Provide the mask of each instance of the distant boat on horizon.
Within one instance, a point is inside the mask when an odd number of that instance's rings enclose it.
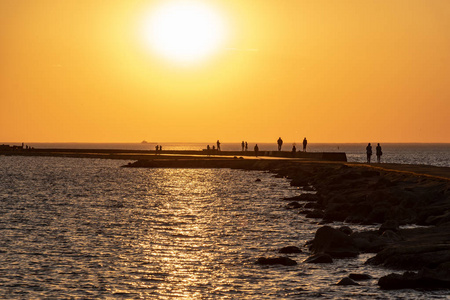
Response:
[[[144,140],[140,143],[143,144],[147,144],[149,143],[145,140]]]

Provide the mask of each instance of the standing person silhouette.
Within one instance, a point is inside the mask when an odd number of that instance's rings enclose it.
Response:
[[[280,136],[279,139],[277,141],[278,147],[278,151],[281,151],[282,146],[283,142],[283,141]]]
[[[248,151],[248,144],[249,143],[245,142],[245,151]]]
[[[366,148],[367,159],[367,163],[370,163],[371,161],[372,151],[372,147],[370,143],[368,143],[368,146]]]
[[[303,152],[306,152],[307,142],[306,136],[303,141]]]
[[[243,140],[241,144],[242,148],[242,151],[244,151],[245,144]]]
[[[376,151],[377,161],[379,163],[381,162],[382,150],[382,149],[379,143],[378,143],[376,147]]]
[[[217,140],[217,151],[221,151],[221,147],[220,149],[221,142],[220,144],[219,140]]]
[[[256,156],[257,158],[258,154],[259,148],[257,144],[254,146],[255,157]]]

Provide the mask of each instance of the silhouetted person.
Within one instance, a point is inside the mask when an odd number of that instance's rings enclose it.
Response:
[[[259,148],[257,144],[254,146],[254,147],[255,156],[259,156],[258,155]]]
[[[220,151],[221,151],[220,145],[222,144],[218,141],[220,140],[217,140],[217,150]]]
[[[245,147],[245,143],[243,140],[241,144],[242,148],[242,150],[243,152]]]
[[[379,163],[381,162],[382,150],[382,149],[379,143],[378,142],[376,149],[377,162]]]
[[[306,152],[307,142],[306,136],[303,141],[303,152]]]
[[[210,147],[211,146],[207,145],[207,151],[210,151]]]
[[[248,144],[249,143],[245,142],[245,151],[248,151]]]
[[[159,148],[159,147],[157,144],[155,147],[155,153],[157,156]]]
[[[297,146],[293,145],[292,150],[292,156],[295,157],[296,155],[296,147]]]
[[[212,151],[215,152],[215,146],[213,144],[212,149]]]
[[[366,148],[367,159],[367,163],[370,163],[371,161],[372,151],[372,147],[370,143],[368,143],[368,146]]]
[[[277,141],[278,147],[278,151],[281,151],[282,146],[283,142],[283,141],[280,136],[279,139]]]
[[[160,145],[159,148],[160,152],[162,152],[162,145]]]

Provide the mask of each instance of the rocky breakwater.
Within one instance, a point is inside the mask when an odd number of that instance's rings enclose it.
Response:
[[[324,261],[324,255],[331,258],[352,257],[362,252],[377,254],[365,263],[404,271],[409,270],[402,274],[391,274],[379,279],[380,288],[387,289],[418,288],[427,289],[450,288],[450,181],[448,177],[402,171],[402,166],[393,166],[389,169],[362,165],[336,164],[319,164],[308,164],[298,169],[296,174],[289,174],[293,179],[291,184],[303,186],[312,186],[317,190],[317,194],[305,194],[289,199],[288,208],[296,209],[312,218],[322,218],[322,223],[331,223],[338,221],[361,224],[379,224],[379,231],[353,232],[349,227],[335,228],[325,226],[318,229],[315,238],[310,244],[311,256],[306,262],[314,262],[318,258]],[[419,225],[409,229],[401,229],[403,225]],[[448,168],[443,168],[440,175],[448,174]]]

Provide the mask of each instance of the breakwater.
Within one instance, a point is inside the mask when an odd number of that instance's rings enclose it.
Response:
[[[0,151],[0,155],[44,156],[66,157],[87,158],[129,159],[132,160],[148,159],[154,156],[163,157],[161,156],[180,157],[188,156],[211,157],[266,157],[292,159],[311,160],[337,161],[346,162],[347,158],[345,152],[300,152],[278,151],[260,151],[256,153],[253,151],[230,151],[204,150],[200,151],[190,150],[165,150],[161,151],[149,150],[131,150],[109,149],[31,149],[29,150],[23,149],[11,151]]]

